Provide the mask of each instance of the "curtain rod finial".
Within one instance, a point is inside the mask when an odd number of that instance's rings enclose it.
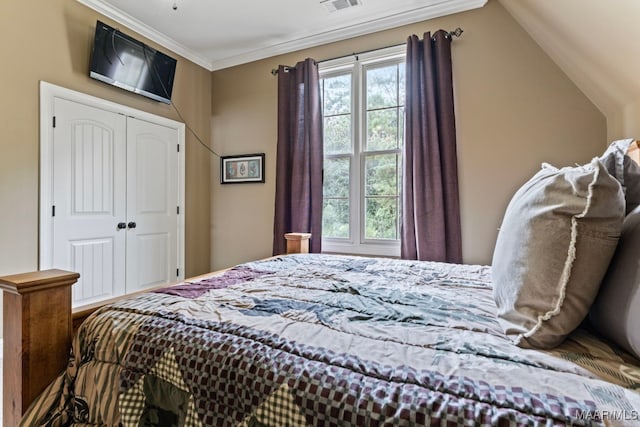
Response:
[[[454,30],[449,32],[448,34],[450,37],[453,36],[460,37],[463,32],[463,30],[459,27],[458,27]]]

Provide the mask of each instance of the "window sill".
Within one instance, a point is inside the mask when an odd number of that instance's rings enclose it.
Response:
[[[322,253],[349,254],[354,255],[391,257],[400,258],[400,242],[369,243],[355,244],[348,242],[338,242],[331,240],[323,240],[322,245]]]

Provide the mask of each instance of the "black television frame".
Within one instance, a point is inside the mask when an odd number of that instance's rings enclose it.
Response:
[[[98,20],[93,41],[89,72],[90,77],[108,84],[167,104],[171,103],[177,60],[114,28]],[[126,66],[123,57],[126,53],[123,44],[134,59],[142,60],[142,64],[135,82],[125,81],[116,74],[119,69],[118,63]],[[145,80],[150,78],[150,84]],[[147,77],[143,79],[143,73]],[[129,63],[130,67],[135,66]],[[115,48],[119,45],[120,49]]]

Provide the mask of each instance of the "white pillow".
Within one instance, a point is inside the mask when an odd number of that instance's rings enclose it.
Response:
[[[524,347],[551,348],[561,343],[587,316],[617,244],[624,215],[625,203],[620,183],[610,175],[598,159],[593,159],[589,165],[559,169],[546,165],[516,192],[508,206],[498,236],[492,260],[492,274],[498,319],[506,333],[518,345]]]

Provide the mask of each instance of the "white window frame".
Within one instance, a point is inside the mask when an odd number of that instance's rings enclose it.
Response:
[[[364,77],[366,69],[372,65],[397,64],[405,61],[406,55],[406,45],[400,45],[324,62],[319,63],[320,79],[351,73],[352,77],[351,109],[352,113],[351,141],[355,146],[352,151],[350,163],[350,189],[349,193],[350,207],[350,238],[322,238],[322,252],[396,257],[400,257],[400,239],[395,240],[379,239],[364,239],[365,224],[364,215],[365,198],[364,177],[364,164],[365,160],[364,147],[366,136],[365,121],[366,110],[364,102],[365,81]]]

